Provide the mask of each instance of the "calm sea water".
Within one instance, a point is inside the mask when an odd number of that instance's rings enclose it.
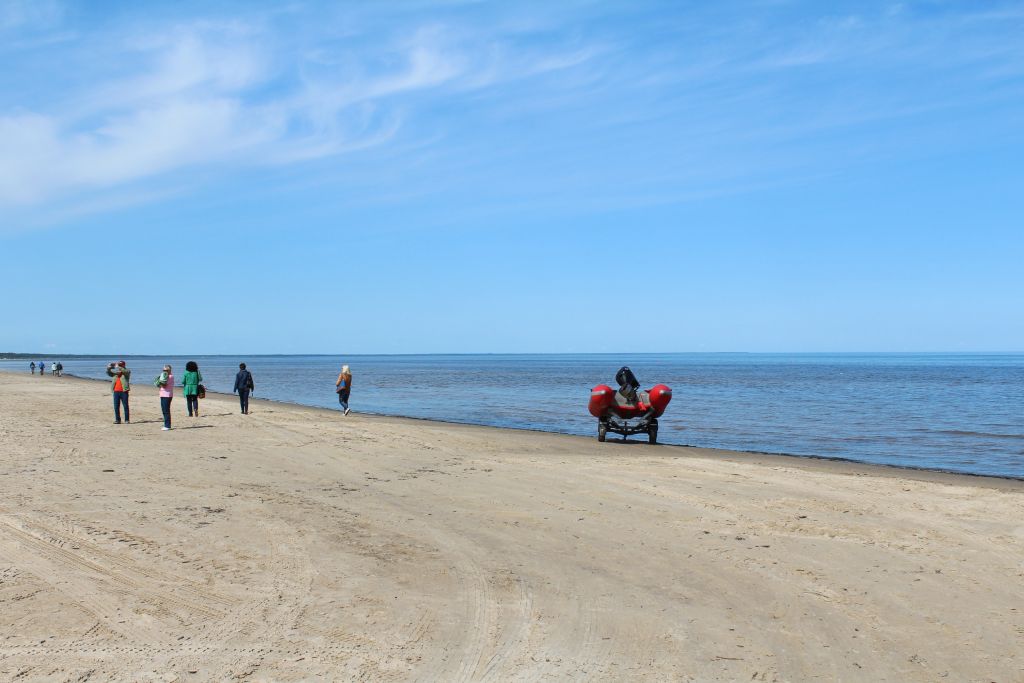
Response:
[[[246,361],[255,378],[257,397],[321,407],[337,407],[334,383],[342,360],[353,366],[353,411],[596,436],[596,421],[586,411],[590,387],[601,382],[614,386],[614,372],[628,363],[646,388],[661,382],[673,387],[674,399],[660,423],[659,440],[668,443],[741,450],[843,458],[857,461],[1024,478],[1024,354],[576,354],[572,355],[523,355],[311,356],[196,357],[210,390],[230,392],[239,360]],[[164,362],[170,362],[180,377],[186,357],[127,357],[136,384],[154,378]],[[83,377],[104,378],[105,360],[66,360],[65,371]],[[0,369],[28,371],[28,361],[2,361]]]

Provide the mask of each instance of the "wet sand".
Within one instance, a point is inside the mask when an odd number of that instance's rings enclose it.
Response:
[[[202,402],[202,418],[188,420],[182,397],[174,398],[174,430],[163,433],[155,390],[135,377],[131,424],[115,426],[106,382],[0,373],[0,680],[421,680],[1024,681],[1024,482],[845,463],[641,444],[599,443],[595,439],[334,412],[253,400],[251,416],[241,416],[233,396],[212,396]]]

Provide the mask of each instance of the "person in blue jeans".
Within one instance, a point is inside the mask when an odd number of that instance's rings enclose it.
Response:
[[[159,394],[164,422],[163,431],[169,431],[171,428],[171,405],[173,397],[174,381],[174,377],[172,373],[172,366],[165,365],[162,373],[154,382],[159,389]]]
[[[336,383],[336,391],[338,395],[340,404],[343,410],[344,416],[350,413],[349,403],[352,381],[352,375],[348,365],[343,365]]]
[[[112,391],[115,420],[114,424],[122,424],[121,407],[123,406],[125,423],[130,423],[129,403],[130,377],[131,371],[126,367],[126,363],[122,360],[116,364],[110,363],[107,367],[106,372],[112,379]]]

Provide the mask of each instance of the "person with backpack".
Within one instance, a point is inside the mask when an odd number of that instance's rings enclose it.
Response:
[[[245,362],[239,364],[239,371],[236,375],[233,391],[239,394],[241,413],[245,415],[249,414],[249,393],[254,390],[254,383],[252,375],[246,368]]]
[[[343,365],[336,383],[336,391],[338,394],[340,404],[343,410],[344,415],[347,415],[351,412],[348,404],[351,390],[352,380],[352,375],[348,365]]]
[[[182,383],[183,391],[186,401],[188,416],[199,418],[199,396],[205,393],[201,384],[203,378],[195,361],[188,361],[186,364],[186,370],[183,376]]]

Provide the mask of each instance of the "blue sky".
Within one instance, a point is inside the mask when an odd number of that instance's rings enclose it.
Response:
[[[285,353],[1024,350],[1024,6],[1019,2],[516,2],[72,3],[8,0],[0,12],[0,351],[131,353]]]

